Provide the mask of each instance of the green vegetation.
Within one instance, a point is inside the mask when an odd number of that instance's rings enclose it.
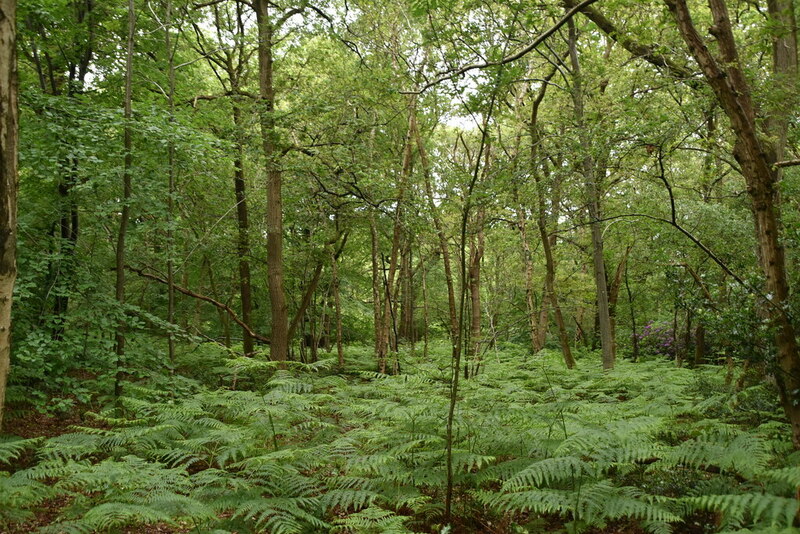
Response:
[[[45,499],[57,499],[65,504],[54,521],[40,532],[98,532],[154,522],[188,532],[360,533],[439,532],[442,527],[445,472],[443,415],[448,401],[448,352],[442,345],[427,360],[404,354],[402,375],[375,374],[370,350],[351,348],[346,353],[348,368],[332,373],[333,359],[280,371],[267,362],[240,368],[238,360],[221,360],[214,381],[260,384],[249,390],[214,389],[190,379],[181,379],[179,391],[164,392],[165,377],[129,385],[124,419],[114,418],[113,411],[87,414],[86,424],[54,438],[2,441],[0,457],[8,465],[23,456],[23,465],[0,477],[0,519],[6,527],[30,519]],[[462,532],[585,532],[608,525],[639,525],[648,533],[682,532],[692,524],[723,532],[789,532],[799,509],[793,493],[800,482],[800,455],[793,453],[770,390],[762,384],[750,385],[733,394],[721,368],[679,369],[660,359],[637,363],[621,362],[612,372],[599,376],[586,356],[577,370],[565,375],[559,355],[550,351],[531,359],[510,347],[488,355],[483,373],[464,384],[456,416],[453,460],[456,467],[455,530]]]
[[[143,534],[169,533],[680,534],[800,532],[800,64],[797,59],[800,0],[18,0],[0,0],[0,532]]]

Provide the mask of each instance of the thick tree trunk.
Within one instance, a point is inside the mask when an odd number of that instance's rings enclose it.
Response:
[[[277,160],[275,121],[274,115],[275,103],[275,95],[273,85],[273,27],[269,15],[269,0],[255,0],[254,4],[256,13],[259,39],[258,53],[259,65],[259,75],[260,117],[262,142],[267,172],[267,206],[266,210],[268,281],[271,315],[271,359],[284,362],[288,357],[288,334],[289,328],[288,309],[284,286],[283,243],[282,178],[282,173]]]
[[[592,240],[594,275],[596,287],[600,338],[602,354],[602,364],[605,371],[614,368],[615,358],[604,258],[604,248],[601,224],[600,195],[599,178],[595,161],[591,154],[591,141],[584,123],[584,109],[582,76],[577,51],[577,38],[574,22],[569,20],[569,54],[572,67],[573,83],[572,93],[575,117],[580,131],[580,141],[583,152],[582,169],[587,196]]]
[[[791,426],[795,449],[800,447],[800,359],[795,329],[788,314],[790,294],[784,252],[780,239],[779,202],[777,187],[781,170],[774,167],[778,156],[782,155],[788,116],[784,114],[773,113],[767,119],[767,133],[772,139],[759,135],[756,108],[750,96],[751,91],[739,61],[738,53],[726,4],[723,0],[708,0],[714,23],[711,29],[719,47],[720,59],[715,58],[694,26],[686,0],[665,0],[673,14],[679,29],[690,51],[700,66],[720,105],[729,118],[736,138],[734,156],[741,167],[752,203],[760,263],[766,279],[764,309],[774,328],[777,351],[776,379],[782,405]],[[768,5],[770,17],[778,30],[774,42],[773,72],[778,78],[777,82],[796,89],[797,77],[797,33],[794,15],[794,3],[790,0],[769,0]]]
[[[9,372],[11,347],[11,314],[13,290],[17,271],[16,262],[17,206],[17,152],[18,112],[17,97],[18,93],[16,53],[16,0],[0,0],[0,82],[0,433],[2,429],[5,402],[7,377]]]

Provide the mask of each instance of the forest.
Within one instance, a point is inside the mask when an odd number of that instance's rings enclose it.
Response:
[[[791,0],[25,0],[0,0],[0,533],[421,534],[608,534],[799,533],[800,523],[800,96],[797,25],[800,5]]]

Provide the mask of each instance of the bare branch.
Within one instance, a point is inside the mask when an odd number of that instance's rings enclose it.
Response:
[[[571,19],[576,14],[584,8],[596,2],[598,0],[583,0],[572,8],[548,30],[541,34],[528,46],[520,50],[497,61],[489,61],[467,65],[449,73],[443,73],[438,76],[436,80],[429,82],[420,89],[415,91],[402,91],[403,94],[419,94],[440,83],[464,74],[472,70],[481,69],[493,66],[499,66],[516,61],[535,49]]]
[[[233,310],[225,304],[205,295],[199,294],[186,288],[176,285],[172,285],[176,290],[186,295],[209,303],[226,312],[231,318],[235,322],[251,335],[254,338],[266,344],[270,343],[269,339],[254,332],[250,326],[243,322]],[[144,278],[156,281],[163,284],[168,284],[168,281],[158,276],[146,272],[128,265],[125,265],[126,269]]]

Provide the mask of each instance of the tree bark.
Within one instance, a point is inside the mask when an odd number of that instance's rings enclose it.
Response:
[[[547,84],[544,84],[533,104],[529,129],[531,137],[531,145],[530,149],[532,172],[537,188],[537,204],[538,210],[537,223],[544,252],[546,265],[545,290],[542,306],[544,310],[548,301],[553,308],[564,360],[568,369],[573,369],[576,364],[570,346],[566,326],[560,306],[555,286],[555,279],[556,267],[553,252],[555,244],[555,238],[548,233],[547,223],[548,219],[545,202],[545,189],[539,167],[539,156],[538,151],[541,138],[538,123],[538,110],[544,96]],[[553,188],[552,218],[557,225],[560,203],[560,187],[556,183]]]
[[[382,333],[382,322],[381,317],[382,303],[381,292],[382,278],[379,266],[378,256],[379,254],[379,236],[374,213],[371,213],[370,218],[371,252],[372,282],[373,312],[374,352],[380,367],[380,361],[379,357]]]
[[[628,258],[631,248],[627,248],[620,262],[617,266],[614,277],[609,287],[608,293],[609,303],[609,313],[610,317],[612,338],[614,349],[616,355],[616,330],[617,304],[619,299],[619,295],[622,284],[623,273],[626,271]]]
[[[16,275],[17,198],[18,106],[17,101],[18,95],[16,49],[16,0],[0,0],[0,63],[0,431],[2,431],[7,379],[10,367],[11,341],[11,318],[12,298]]]
[[[469,379],[469,364],[471,359],[475,370],[479,367],[482,347],[481,312],[481,263],[484,255],[485,243],[484,223],[485,217],[485,209],[479,208],[475,221],[477,235],[473,237],[470,254],[470,263],[468,272],[470,303],[470,337],[466,355],[468,359],[464,367],[464,377]]]
[[[132,145],[132,68],[136,17],[135,12],[134,0],[128,0],[128,31],[126,51],[124,101],[124,129],[123,138],[124,148],[122,208],[116,246],[116,273],[115,296],[120,308],[119,312],[122,316],[117,324],[115,336],[116,370],[114,388],[114,397],[118,400],[122,393],[122,382],[124,374],[125,352],[125,321],[124,316],[125,294],[125,244],[130,214],[130,202],[132,190],[132,166],[133,162]]]
[[[336,343],[338,364],[340,368],[344,368],[343,333],[340,294],[340,282],[338,266],[338,254],[331,252],[332,278],[332,290],[334,303],[336,330]]]
[[[397,196],[388,273],[384,285],[384,292],[383,309],[381,313],[380,341],[378,346],[377,359],[380,373],[386,372],[387,359],[390,343],[390,331],[394,310],[392,306],[395,286],[395,280],[400,252],[400,244],[403,228],[403,211],[405,191],[411,173],[413,152],[412,147],[413,132],[416,128],[416,103],[413,99],[409,105],[408,131],[405,140],[400,181],[397,187]]]
[[[585,125],[584,114],[584,99],[582,77],[577,51],[577,36],[574,22],[569,20],[569,54],[572,67],[573,87],[572,95],[575,115],[580,137],[580,143],[583,151],[582,170],[587,195],[592,241],[594,274],[597,298],[597,307],[602,355],[603,370],[609,370],[614,367],[615,359],[604,258],[604,248],[601,224],[600,195],[599,178],[596,167],[596,163],[591,153],[591,140]]]
[[[723,0],[708,0],[714,22],[711,31],[717,41],[720,57],[715,58],[695,28],[686,0],[665,0],[673,15],[682,36],[730,121],[735,137],[734,156],[741,168],[752,203],[760,264],[766,279],[764,310],[774,328],[777,351],[776,379],[782,406],[791,426],[794,446],[800,449],[800,361],[795,329],[788,314],[790,293],[784,251],[780,239],[779,202],[777,188],[781,170],[773,166],[783,154],[788,115],[771,114],[767,121],[767,137],[758,134],[758,112],[751,98],[751,90],[739,61],[738,53],[726,4]],[[769,0],[768,7],[770,17],[782,31],[774,39],[773,73],[780,78],[779,82],[795,88],[797,81],[797,40],[794,4],[791,0]]]
[[[629,311],[631,323],[632,360],[637,362],[639,355],[639,338],[637,332],[636,316],[634,306],[634,300],[629,281],[628,270],[628,262],[626,262],[624,269],[624,281],[628,298]],[[630,250],[633,247],[629,247]]]
[[[527,324],[529,332],[531,352],[533,354],[538,353],[542,348],[539,335],[539,325],[537,319],[537,312],[535,304],[535,295],[533,273],[534,269],[531,250],[527,234],[527,218],[525,212],[518,198],[516,199],[516,225],[519,231],[522,256],[524,271],[525,293],[527,313]],[[519,196],[518,195],[515,189],[515,196]]]
[[[252,302],[251,275],[249,257],[250,253],[249,234],[249,221],[244,164],[244,144],[242,138],[243,130],[240,105],[234,101],[232,107],[236,139],[234,162],[234,187],[237,206],[237,247],[241,310],[241,318],[247,325],[252,326]],[[254,353],[255,347],[254,339],[247,330],[243,328],[243,351],[245,356],[250,356]]]
[[[430,164],[426,150],[420,134],[415,124],[414,131],[424,178],[424,187],[428,201],[428,205],[437,235],[439,248],[442,256],[446,284],[448,292],[448,308],[450,323],[450,335],[453,342],[460,337],[456,302],[449,247],[440,214],[434,199]]]
[[[271,341],[270,352],[272,360],[285,361],[288,357],[288,332],[289,328],[288,309],[284,286],[283,243],[282,174],[277,159],[275,121],[275,96],[273,84],[273,27],[269,14],[269,0],[254,0],[258,29],[259,42],[258,49],[259,73],[260,120],[263,151],[267,172],[267,206],[266,210],[268,281],[271,315]]]
[[[176,150],[172,136],[168,142],[168,188],[167,211],[167,271],[168,291],[167,322],[171,324],[175,323],[175,309],[176,299],[174,268],[174,231],[173,227],[174,209],[174,198],[176,190],[175,176],[176,172],[175,163]],[[174,100],[176,83],[175,68],[175,50],[172,45],[171,37],[172,11],[172,0],[167,0],[166,6],[165,29],[165,47],[168,58],[168,71],[169,85],[168,92],[169,118],[170,124],[174,123],[175,104]],[[167,334],[168,350],[168,358],[174,372],[175,354],[175,342],[173,332],[169,330]]]

